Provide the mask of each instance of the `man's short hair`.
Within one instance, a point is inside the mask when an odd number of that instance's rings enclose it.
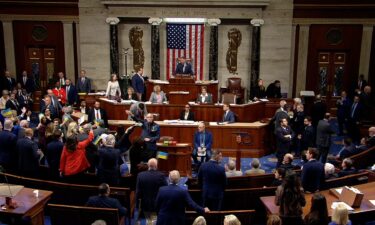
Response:
[[[144,110],[144,105],[145,107],[144,103],[139,103],[138,106],[141,110]]]
[[[312,117],[310,116],[306,116],[305,119],[310,122],[312,122]]]
[[[29,128],[25,128],[25,136],[29,137],[33,137],[34,133],[33,129]]]
[[[109,185],[105,183],[103,183],[99,185],[98,190],[100,195],[104,195],[108,193],[109,191]]]
[[[169,176],[170,182],[173,184],[177,184],[179,182],[180,178],[180,176],[179,171],[175,170],[171,170],[173,171],[170,171]]]
[[[308,148],[308,152],[312,155],[312,158],[317,159],[317,158],[319,154],[319,152],[317,148]]]
[[[211,158],[215,160],[217,160],[218,157],[221,153],[221,151],[216,149],[214,150],[212,150],[211,153]]]
[[[29,124],[30,123],[26,120],[21,120],[20,123],[20,127],[27,128]]]
[[[289,162],[293,162],[294,157],[293,156],[292,154],[288,153],[284,155],[284,158],[288,159]]]
[[[8,131],[12,130],[13,126],[13,121],[9,119],[5,119],[4,126],[4,130],[8,130]]]
[[[351,168],[353,165],[353,160],[349,158],[345,158],[343,161],[343,163],[344,163],[346,168]]]
[[[259,159],[255,158],[254,158],[251,163],[251,165],[250,163],[251,167],[256,169],[260,167],[260,163]]]
[[[116,141],[115,136],[111,134],[110,134],[106,137],[105,141],[105,145],[111,147],[113,147],[115,145]]]
[[[331,114],[329,113],[325,113],[324,117],[325,119],[329,119],[331,116]]]
[[[156,170],[157,168],[158,163],[157,159],[153,158],[151,158],[150,160],[149,158],[147,165],[148,163],[149,170]]]

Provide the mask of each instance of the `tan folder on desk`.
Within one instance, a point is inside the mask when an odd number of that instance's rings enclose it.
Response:
[[[341,194],[339,197],[340,201],[342,201],[346,203],[352,207],[357,208],[355,207],[360,207],[364,194],[360,192],[356,189],[357,190],[353,190],[352,188],[347,187],[343,187],[343,189]]]

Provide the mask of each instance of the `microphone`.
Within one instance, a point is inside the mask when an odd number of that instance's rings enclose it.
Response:
[[[10,184],[9,183],[7,177],[5,173],[5,171],[4,167],[0,165],[0,172],[4,177],[6,184],[3,185],[7,185],[9,191],[9,195],[4,194],[5,198],[5,204],[3,205],[0,206],[2,207],[8,208],[10,209],[14,209],[18,207],[17,203],[12,200],[13,195]],[[1,197],[1,192],[0,195]]]

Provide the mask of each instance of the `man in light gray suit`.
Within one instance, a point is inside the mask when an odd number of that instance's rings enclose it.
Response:
[[[80,73],[80,77],[77,82],[76,88],[78,93],[90,93],[91,91],[91,81],[90,79],[86,77],[86,72],[85,70],[81,70]]]
[[[331,117],[330,113],[326,113],[323,119],[318,122],[317,129],[316,144],[319,151],[320,156],[320,160],[323,164],[326,162],[328,153],[331,145],[331,136],[334,132],[329,122],[331,118]]]

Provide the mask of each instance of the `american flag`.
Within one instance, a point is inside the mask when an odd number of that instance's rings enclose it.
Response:
[[[192,65],[194,73],[195,73],[196,79],[201,80],[203,79],[203,62],[204,40],[204,24],[167,24],[167,79],[169,79],[171,75],[173,75],[176,68],[177,60],[175,60],[179,57],[185,57],[188,59],[192,59]]]

